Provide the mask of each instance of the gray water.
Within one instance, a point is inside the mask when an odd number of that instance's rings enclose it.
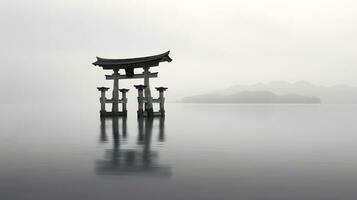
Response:
[[[1,105],[0,124],[0,200],[79,199],[146,199],[150,200],[167,199],[262,199],[282,200],[303,199],[357,199],[357,125],[356,121],[357,105],[199,105],[167,104],[166,119],[137,120],[134,107],[130,109],[128,118],[119,118],[100,120],[97,105]]]

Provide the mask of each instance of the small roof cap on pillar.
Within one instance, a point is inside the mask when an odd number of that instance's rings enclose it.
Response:
[[[156,90],[160,91],[164,91],[168,89],[167,87],[156,87]]]
[[[106,87],[105,87],[98,87],[96,88],[100,91],[106,91],[110,89]]]
[[[144,85],[134,85],[135,88],[139,90],[142,90],[148,86]]]
[[[120,92],[124,92],[124,93],[129,91],[129,89],[128,89],[122,88],[124,89],[119,89]]]

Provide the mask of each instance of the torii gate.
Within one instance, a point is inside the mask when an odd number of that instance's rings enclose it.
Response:
[[[127,103],[126,94],[129,90],[127,89],[119,89],[119,79],[129,79],[144,78],[144,85],[138,85],[134,86],[138,89],[138,117],[142,117],[158,115],[165,116],[164,103],[164,97],[163,92],[168,88],[162,87],[155,88],[159,91],[160,95],[158,99],[153,99],[151,95],[150,84],[149,78],[155,78],[158,76],[158,72],[153,73],[149,71],[150,67],[154,67],[158,66],[162,62],[171,62],[172,60],[169,56],[170,50],[162,54],[152,56],[135,58],[123,59],[108,59],[97,57],[97,61],[93,63],[93,65],[102,67],[105,70],[112,70],[115,72],[111,75],[106,75],[106,80],[113,80],[113,86],[112,99],[107,99],[105,96],[105,92],[110,88],[102,87],[96,88],[101,92],[101,96],[100,100],[101,104],[100,116],[127,116],[126,103]],[[154,112],[153,110],[153,103],[160,103],[160,112]],[[108,113],[105,109],[105,103],[112,103],[112,111]],[[135,74],[135,68],[143,68],[143,73]],[[125,70],[125,75],[121,75],[119,72],[120,68]],[[122,111],[119,111],[119,103],[122,103]],[[122,99],[119,99],[119,92],[123,93],[122,94]],[[145,111],[143,108],[143,104],[145,104]]]

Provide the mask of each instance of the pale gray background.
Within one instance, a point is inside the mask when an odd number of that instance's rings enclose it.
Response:
[[[1,70],[0,76],[1,102],[68,101],[68,99],[81,101],[85,100],[98,101],[94,96],[98,96],[95,87],[99,85],[111,86],[110,82],[104,80],[104,71],[91,65],[96,56],[119,58],[142,56],[156,54],[171,50],[172,64],[163,63],[159,69],[159,79],[153,81],[153,86],[169,86],[168,99],[174,100],[186,95],[197,94],[216,89],[224,88],[236,84],[253,84],[258,82],[306,80],[315,84],[329,85],[340,84],[357,85],[356,68],[357,59],[355,55],[357,22],[357,3],[352,0],[238,0],[224,1],[194,0],[164,1],[102,0],[98,1],[78,0],[43,1],[39,0],[2,0],[0,7],[0,21],[1,25],[0,40]],[[132,89],[135,82],[125,83],[121,85]],[[130,95],[135,95],[133,89]]]

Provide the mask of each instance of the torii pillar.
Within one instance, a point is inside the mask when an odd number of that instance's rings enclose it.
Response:
[[[153,104],[151,95],[150,84],[149,77],[150,79],[150,74],[149,67],[144,67],[144,84],[146,87],[144,89],[145,96],[146,100],[145,107],[145,111],[146,111],[148,116],[152,116],[153,114]]]
[[[112,100],[112,112],[114,113],[118,113],[119,111],[119,80],[119,69],[113,69],[114,73],[113,74],[113,83]]]

